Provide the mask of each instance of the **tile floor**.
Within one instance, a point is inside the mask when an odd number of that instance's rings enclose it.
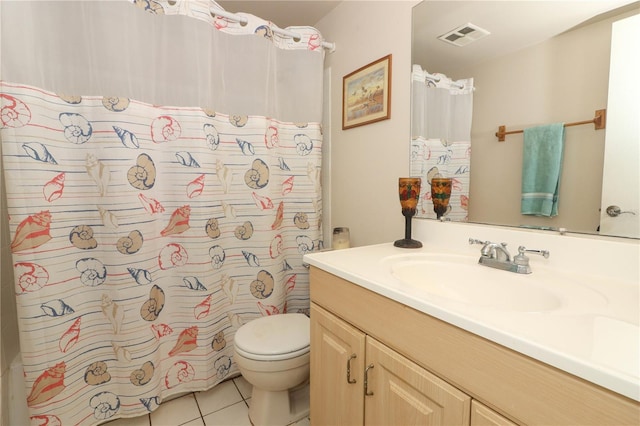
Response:
[[[166,402],[150,414],[136,418],[120,419],[106,423],[105,426],[251,426],[248,416],[248,411],[251,395],[251,386],[243,377],[239,377],[223,382],[207,391],[190,393]],[[296,426],[309,426],[309,419],[304,419],[294,424]]]

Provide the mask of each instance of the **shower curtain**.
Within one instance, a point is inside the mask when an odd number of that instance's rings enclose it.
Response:
[[[211,1],[145,1],[124,2],[1,2],[2,64],[0,87],[2,158],[7,197],[21,347],[31,424],[91,424],[148,413],[171,394],[207,389],[237,372],[232,350],[235,331],[244,323],[260,316],[309,311],[308,274],[301,255],[322,247],[320,170],[323,54],[320,34],[311,27],[288,28],[302,36],[298,42],[275,34],[271,23],[247,14],[248,25],[210,15],[209,8],[220,8]]]
[[[437,218],[431,201],[430,182],[432,177],[443,177],[452,178],[452,189],[448,213],[443,217],[447,220],[466,221],[468,216],[470,163],[471,153],[470,135],[471,131],[473,96],[473,78],[453,81],[445,75],[437,73],[432,75],[418,65],[413,65],[412,73],[411,144],[411,175],[422,177],[422,185],[417,214],[418,217]]]

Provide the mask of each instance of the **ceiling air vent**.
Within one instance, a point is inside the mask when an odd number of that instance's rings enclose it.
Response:
[[[437,37],[441,40],[460,47],[470,44],[470,43],[486,36],[490,34],[490,32],[470,23],[468,23]]]

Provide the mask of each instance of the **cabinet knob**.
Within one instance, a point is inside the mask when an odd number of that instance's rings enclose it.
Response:
[[[356,383],[356,381],[355,379],[351,379],[351,360],[357,358],[357,356],[355,353],[351,355],[347,361],[347,383],[352,384]]]
[[[372,396],[375,394],[374,393],[369,391],[368,388],[368,373],[370,369],[374,368],[374,366],[375,365],[371,364],[367,366],[364,373],[364,386],[365,396]]]

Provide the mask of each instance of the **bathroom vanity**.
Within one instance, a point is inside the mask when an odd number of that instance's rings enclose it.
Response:
[[[598,324],[601,317],[611,319],[623,306],[613,299],[637,294],[636,289],[614,281],[606,284],[613,290],[602,299],[589,292],[583,294],[570,288],[568,293],[557,292],[557,300],[542,297],[522,305],[500,303],[490,306],[479,292],[479,307],[469,300],[455,299],[451,294],[419,291],[400,270],[406,266],[413,268],[433,255],[433,246],[411,251],[396,248],[389,244],[307,255],[304,260],[311,265],[311,423],[319,425],[338,424],[411,424],[510,425],[514,424],[581,425],[636,425],[640,423],[640,409],[637,372],[638,354],[637,341],[617,342],[612,335],[621,331]],[[627,315],[638,317],[637,299],[629,304],[631,311],[621,314],[631,333],[639,329]],[[431,269],[438,268],[444,275],[449,262],[467,261],[467,254],[427,265]],[[469,263],[458,265],[459,270],[471,269],[479,281],[486,267]],[[504,271],[497,271],[499,279],[519,285],[518,276]],[[534,273],[523,278],[534,278],[538,266],[538,281],[547,277],[542,267],[533,263]],[[618,351],[626,349],[632,358],[622,358]],[[594,338],[604,331],[609,338]],[[522,293],[531,300],[532,292]]]

